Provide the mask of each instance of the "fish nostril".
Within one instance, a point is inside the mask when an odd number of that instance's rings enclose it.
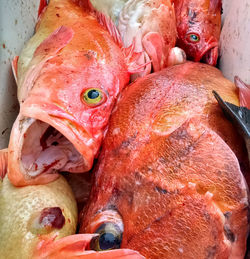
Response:
[[[31,217],[30,224],[31,226],[30,231],[34,234],[47,234],[54,230],[55,229],[60,229],[64,226],[65,222],[65,218],[63,214],[61,209],[58,207],[47,207],[49,208],[44,208],[41,212],[37,213]]]

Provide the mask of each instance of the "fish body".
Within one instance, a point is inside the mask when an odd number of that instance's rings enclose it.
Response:
[[[14,124],[10,137],[9,152],[8,177],[14,185],[22,186],[30,184],[43,184],[53,180],[59,176],[53,173],[58,171],[81,172],[90,170],[94,159],[97,155],[109,117],[117,96],[121,90],[129,81],[130,76],[129,69],[129,59],[124,53],[119,45],[114,42],[116,38],[109,34],[106,28],[98,23],[95,17],[86,12],[71,0],[51,0],[48,5],[40,9],[40,14],[35,34],[25,46],[19,58],[14,60],[13,65],[18,83],[18,97],[20,104],[20,112]]]
[[[222,0],[173,0],[175,8],[177,27],[178,35],[177,42],[177,46],[183,49],[186,52],[188,60],[189,59],[197,62],[202,60],[206,63],[214,66],[217,64],[218,52],[218,47],[221,28],[221,16]]]
[[[160,70],[163,68],[176,63],[183,63],[186,57],[180,49],[176,49],[177,53],[171,51],[175,46],[177,34],[174,7],[170,0],[159,0],[155,1],[137,0],[104,0],[90,0],[91,8],[95,11],[109,17],[116,26],[120,34],[123,45],[127,47],[134,45],[134,51],[143,53],[137,62],[140,64],[151,61],[146,67],[144,71],[133,76],[132,79],[139,76],[141,77],[153,71],[155,72]],[[176,60],[173,63],[172,59]]]
[[[36,249],[37,245],[44,239],[53,238],[57,240],[61,238],[75,233],[77,224],[77,208],[75,199],[71,190],[65,179],[61,176],[55,181],[46,185],[30,186],[19,188],[12,185],[6,176],[7,164],[7,150],[0,151],[0,171],[2,176],[0,180],[0,258],[6,258],[15,259],[24,258],[26,259],[31,258]]]
[[[212,93],[214,89],[227,101],[238,106],[239,102],[235,85],[223,77],[219,70],[206,64],[188,62],[182,65],[173,66],[139,79],[129,87],[125,88],[109,121],[109,128],[104,141],[96,169],[89,202],[81,214],[81,221],[80,233],[96,233],[100,235],[91,244],[91,248],[97,250],[121,247],[136,250],[147,258],[243,258],[246,250],[246,239],[248,231],[247,209],[248,205],[247,187],[238,162],[247,155],[243,147],[244,143],[231,124],[224,116]],[[105,247],[103,240],[109,237],[113,242]]]

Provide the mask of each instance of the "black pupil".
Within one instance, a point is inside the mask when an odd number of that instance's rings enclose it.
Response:
[[[113,248],[119,248],[120,246],[121,241],[115,238],[115,236],[111,233],[106,233],[102,234],[99,238],[99,245],[101,250],[107,250]]]
[[[195,42],[196,40],[197,42],[198,38],[196,35],[192,34],[191,37]]]
[[[96,90],[90,90],[87,95],[88,95],[88,98],[93,99],[95,99],[99,97],[99,92]]]

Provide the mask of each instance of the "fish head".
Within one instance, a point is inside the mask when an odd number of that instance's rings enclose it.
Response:
[[[208,5],[210,1],[200,1],[205,2],[202,6],[199,1],[196,6],[190,5],[183,5],[182,10],[177,17],[177,28],[178,32],[177,45],[185,51],[187,55],[188,59],[192,60],[196,62],[202,61],[203,62],[215,66],[217,63],[218,53],[218,49],[221,26],[221,5],[218,0],[218,4],[214,7],[212,4]]]
[[[204,97],[203,93],[204,87],[201,82],[201,89],[197,90],[197,81],[195,85],[195,93],[198,97],[196,104],[187,101],[192,87],[190,83],[184,83],[184,74],[194,76],[189,72],[195,70],[196,65],[185,71],[189,65],[185,64],[173,67],[150,75],[138,80],[128,88],[124,90],[115,110],[112,115],[97,166],[94,172],[94,179],[89,201],[80,216],[80,233],[95,233],[100,234],[90,244],[91,249],[99,251],[110,249],[126,248],[135,250],[147,258],[180,258],[184,255],[188,258],[205,258],[212,255],[220,257],[234,255],[244,255],[245,251],[247,224],[247,187],[241,172],[237,158],[229,147],[217,133],[203,124],[199,116],[195,118],[199,112],[196,108]],[[178,70],[177,75],[183,74],[179,79],[169,71]],[[188,117],[194,108],[195,116],[190,118],[186,117],[188,108]],[[204,64],[199,64],[201,68],[215,69]],[[207,78],[207,71],[198,70]],[[180,97],[183,93],[182,102]]]
[[[74,44],[75,35],[71,28],[62,26],[41,43],[35,51],[27,72],[18,82],[24,90],[19,92],[20,112],[12,131],[9,148],[9,179],[16,185],[25,185],[32,182],[38,184],[49,182],[57,177],[56,171],[65,171],[77,173],[89,171],[98,153],[114,103],[123,86],[129,81],[129,74],[120,47],[114,43],[107,47],[113,49],[112,58],[107,52],[106,56],[97,51],[91,50],[90,46],[73,50],[70,43]]]

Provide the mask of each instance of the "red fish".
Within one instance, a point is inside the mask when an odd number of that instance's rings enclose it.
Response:
[[[43,184],[58,178],[57,171],[67,171],[76,173],[91,170],[94,158],[97,156],[112,108],[119,93],[128,82],[132,71],[139,71],[135,64],[138,55],[134,54],[133,49],[129,48],[122,51],[121,47],[113,40],[118,40],[115,27],[113,25],[113,38],[108,32],[105,27],[99,24],[95,17],[86,12],[71,0],[51,0],[47,7],[46,1],[41,0],[40,15],[36,28],[36,32],[23,50],[19,58],[14,60],[13,65],[18,83],[18,97],[20,104],[20,112],[16,120],[11,133],[9,148],[8,176],[13,185],[21,186],[32,184]]]
[[[238,162],[246,155],[243,148],[244,143],[231,124],[224,116],[212,93],[214,89],[226,100],[237,105],[239,104],[236,88],[233,83],[224,78],[219,70],[206,64],[187,62],[186,64],[173,66],[140,79],[124,90],[109,123],[109,128],[105,138],[97,167],[89,201],[86,210],[82,212],[80,233],[98,233],[99,234],[91,244],[91,248],[99,251],[118,247],[134,249],[147,258],[243,258],[246,250],[246,241],[248,230],[248,202],[247,187]]]
[[[175,11],[176,15],[178,36],[177,41],[177,46],[183,49],[186,53],[188,59],[195,61],[203,61],[208,64],[215,66],[217,62],[218,54],[218,47],[221,28],[221,18],[222,0],[173,0],[175,7]]]

